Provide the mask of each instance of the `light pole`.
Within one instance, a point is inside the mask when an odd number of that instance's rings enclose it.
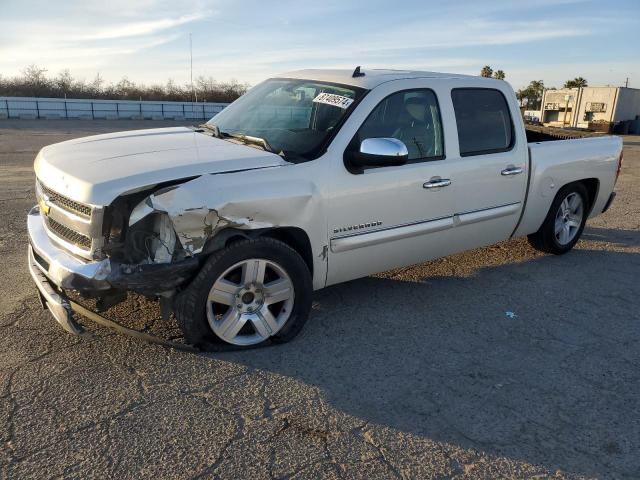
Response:
[[[193,79],[193,65],[192,44],[192,35],[193,34],[189,33],[190,58],[190,80],[192,92],[192,103],[195,97],[195,101],[197,104],[197,94],[194,88]]]
[[[572,96],[570,95],[565,95],[564,100],[565,98],[565,108],[563,122],[563,128],[565,127],[566,123],[567,116],[568,110],[569,102],[572,98]]]

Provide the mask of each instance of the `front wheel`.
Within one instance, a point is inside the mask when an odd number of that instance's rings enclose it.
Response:
[[[542,225],[538,231],[528,236],[529,243],[535,248],[541,251],[558,255],[570,251],[580,238],[585,225],[588,212],[588,197],[586,188],[580,183],[574,183],[564,187],[558,192]]]
[[[312,285],[309,269],[296,251],[280,241],[268,238],[239,241],[211,255],[190,286],[178,296],[176,303],[176,317],[187,341],[200,347],[218,341],[242,347],[248,347],[270,342],[282,342],[290,340],[299,332],[308,317],[311,305]]]

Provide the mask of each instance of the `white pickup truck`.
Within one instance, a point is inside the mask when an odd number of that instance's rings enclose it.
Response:
[[[365,70],[306,70],[287,73],[262,82],[202,126],[129,131],[76,139],[44,147],[34,160],[38,203],[28,214],[29,266],[44,305],[69,332],[81,332],[69,301],[69,290],[97,300],[98,309],[112,306],[133,291],[159,300],[165,315],[173,311],[187,341],[197,346],[219,342],[242,346],[288,341],[299,331],[309,315],[313,290],[348,280],[525,235],[536,249],[556,254],[568,252],[578,240],[587,219],[607,210],[615,195],[613,191],[622,163],[622,140],[610,137],[528,143],[515,94],[505,81],[461,75],[409,71]]]

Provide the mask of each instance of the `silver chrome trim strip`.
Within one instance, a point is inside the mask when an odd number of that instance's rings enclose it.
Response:
[[[49,208],[49,213],[46,215],[55,221],[76,232],[91,238],[95,236],[97,229],[93,227],[91,219],[78,216],[61,208],[55,204],[45,200],[44,202]]]
[[[337,239],[341,239],[350,237],[359,236],[364,234],[380,232],[396,229],[409,226],[417,225],[433,221],[449,218],[453,216],[444,216],[432,219],[426,220],[420,220],[415,222],[411,222],[378,228],[364,231],[359,231],[331,237],[331,240]]]
[[[454,227],[452,216],[431,220],[418,222],[361,233],[332,238],[330,243],[332,252],[336,253],[387,242],[422,235],[428,233],[432,233]]]
[[[461,225],[466,225],[476,223],[482,221],[501,217],[517,213],[520,208],[521,202],[515,202],[517,203],[508,204],[500,206],[483,209],[461,213],[454,215],[454,222],[456,226]]]
[[[386,227],[369,231],[353,233],[334,237],[330,239],[331,251],[337,253],[363,247],[440,231],[458,226],[471,224],[517,213],[521,206],[521,201],[509,204],[459,213],[452,216],[442,217],[434,219]]]

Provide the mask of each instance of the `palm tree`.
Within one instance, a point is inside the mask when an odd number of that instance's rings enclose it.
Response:
[[[541,95],[543,91],[545,88],[543,80],[535,80],[530,82],[529,87],[530,88],[537,94]]]
[[[584,87],[588,86],[587,80],[585,78],[581,77],[576,77],[576,78],[566,81],[564,85],[564,88],[575,88]]]
[[[531,110],[535,110],[539,109],[543,93],[545,89],[544,82],[541,80],[534,80],[526,87],[517,91],[516,95],[521,105],[526,107]]]
[[[491,77],[493,73],[493,70],[490,66],[486,65],[488,66],[484,66],[481,71],[480,76],[489,78]]]
[[[505,76],[505,72],[502,70],[498,70],[493,73],[493,78],[500,80],[504,80],[506,75]]]

